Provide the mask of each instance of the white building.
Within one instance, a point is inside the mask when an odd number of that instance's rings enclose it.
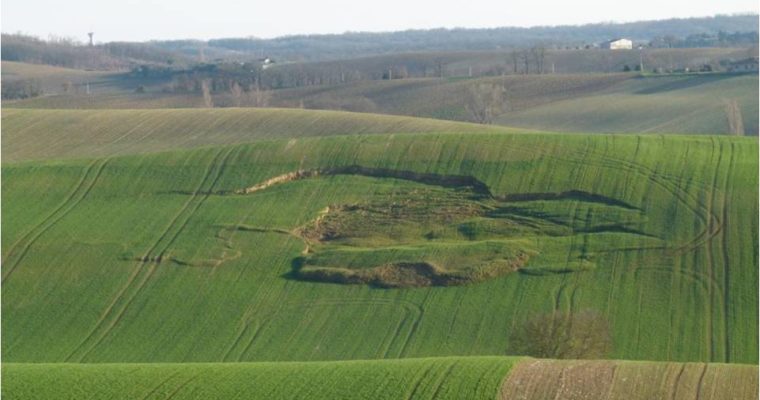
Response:
[[[631,40],[622,38],[618,38],[602,43],[601,48],[606,49],[616,50],[625,49],[633,49],[633,44]]]
[[[268,57],[264,58],[265,59],[260,60],[262,65],[262,69],[266,69],[273,66],[275,63],[276,62],[272,59]]]

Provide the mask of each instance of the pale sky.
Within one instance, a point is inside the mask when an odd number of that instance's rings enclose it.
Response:
[[[302,33],[340,33],[348,31],[389,31],[446,27],[486,28],[507,26],[570,25],[597,22],[619,22],[751,12],[758,13],[758,0],[639,0],[630,2],[606,0],[578,0],[572,1],[550,0],[517,1],[511,0],[461,0],[457,1],[427,0],[328,0],[298,1],[276,0],[220,0],[208,1],[174,0],[153,1],[149,0],[3,0],[0,4],[2,32],[11,33],[20,32],[45,37],[51,34],[87,40],[86,32],[94,30],[96,42],[194,38],[199,39],[254,36],[265,38]]]

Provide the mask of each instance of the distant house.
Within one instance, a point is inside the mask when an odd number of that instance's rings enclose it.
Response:
[[[263,69],[266,69],[274,65],[275,63],[276,62],[272,59],[268,57],[265,58],[260,60]]]
[[[758,72],[758,58],[754,57],[749,58],[731,63],[728,67],[728,71],[736,73],[751,72]]]
[[[600,47],[603,49],[619,50],[622,49],[633,49],[633,44],[631,40],[622,38],[617,38],[619,39],[614,39],[609,41],[603,42]]]

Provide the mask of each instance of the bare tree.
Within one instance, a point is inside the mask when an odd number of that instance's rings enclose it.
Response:
[[[540,45],[533,46],[530,50],[533,59],[536,66],[536,73],[540,74],[544,74],[544,64],[545,60],[546,48],[543,44],[538,44]]]
[[[210,85],[210,81],[207,79],[203,79],[200,84],[204,102],[205,107],[210,108],[214,107],[212,96],[211,98]]]
[[[232,99],[236,107],[240,107],[243,94],[243,91],[241,87],[237,82],[233,82],[230,88],[230,92],[232,97]]]
[[[513,74],[517,74],[518,73],[519,55],[518,50],[514,49],[510,52],[513,68]]]
[[[506,102],[506,90],[504,85],[491,83],[481,83],[470,87],[468,101],[465,107],[473,121],[482,124],[489,124],[493,122],[493,118],[497,116],[503,112]]]
[[[439,59],[436,59],[435,61],[436,69],[436,73],[437,77],[442,78],[443,78],[444,71],[444,67],[443,60]]]
[[[524,64],[524,68],[523,73],[526,74],[530,74],[530,55],[529,50],[525,49],[520,53],[521,59],[522,59]]]
[[[271,96],[270,92],[266,90],[262,90],[258,84],[254,84],[256,85],[251,85],[249,91],[251,94],[253,105],[256,107],[268,107]]]
[[[511,333],[508,351],[512,354],[527,355],[542,358],[571,359],[595,359],[607,357],[612,349],[612,342],[608,321],[599,313],[592,310],[584,310],[576,313],[556,312],[539,315],[527,321],[520,327]]]
[[[738,104],[737,100],[733,99],[729,100],[724,98],[725,112],[728,124],[729,133],[733,135],[744,135],[744,131],[743,118],[741,113],[741,109]]]

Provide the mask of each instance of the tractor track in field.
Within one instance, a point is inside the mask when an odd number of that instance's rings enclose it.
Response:
[[[403,342],[400,353],[398,359],[405,356],[410,342],[416,332],[423,318],[424,312],[424,305],[432,292],[433,291],[428,290],[424,299],[423,300],[421,305],[416,305],[418,312],[419,312],[412,325],[411,328]],[[409,304],[414,304],[413,302]]]
[[[165,399],[166,400],[170,400],[173,398],[183,389],[189,384],[201,375],[201,373],[197,373],[192,376],[179,385],[171,392],[169,394]]]
[[[447,377],[450,375],[456,364],[453,361],[440,376],[434,385],[435,389],[432,394],[431,399],[438,399],[438,396],[445,382]]]
[[[696,386],[695,387],[696,392],[695,394],[695,398],[696,400],[700,400],[702,397],[702,391],[704,378],[706,374],[708,368],[708,364],[704,363]]]
[[[168,382],[175,377],[180,374],[180,371],[176,371],[172,373],[168,376],[168,377],[164,379],[155,386],[150,391],[140,398],[140,400],[146,400],[156,393],[157,393],[159,389],[165,385]]]
[[[87,166],[80,179],[73,190],[69,193],[63,202],[52,212],[33,228],[12,244],[3,262],[3,269],[2,278],[0,282],[4,284],[25,257],[31,247],[40,237],[74,209],[87,196],[98,181],[105,167],[110,160],[106,158],[104,159],[96,159]]]
[[[714,318],[713,311],[715,299],[716,298],[711,286],[708,291],[709,306],[706,311],[708,315],[706,319],[707,325],[707,331],[708,347],[710,350],[708,359],[714,362],[716,353],[714,335],[715,337],[714,326]],[[720,166],[722,161],[722,153],[719,148],[717,151],[717,163],[713,173],[712,182],[707,198],[708,199],[707,208],[711,211],[716,203],[717,187],[718,183]],[[714,279],[715,257],[712,249],[712,243],[708,243],[704,246],[709,264],[707,274],[712,282]],[[716,156],[716,143],[714,138],[711,138],[712,148],[712,156]],[[707,230],[712,231],[712,220],[709,220]]]
[[[163,258],[166,252],[183,230],[187,223],[210,195],[210,190],[216,185],[224,170],[225,162],[231,154],[233,149],[225,151],[220,149],[208,166],[203,178],[192,195],[175,215],[159,237],[144,254],[137,263],[127,281],[121,288],[85,338],[69,355],[66,359],[67,362],[72,360],[78,353],[83,352],[76,359],[80,362],[89,355],[121,320],[124,314],[152,276]],[[86,344],[94,338],[94,342],[89,345]],[[203,190],[206,185],[208,189]],[[116,308],[121,302],[121,306]]]
[[[597,160],[590,161],[581,150],[574,153],[579,157],[571,158],[564,157],[564,161],[585,165],[596,165],[601,167],[633,172],[646,178],[655,185],[671,194],[676,200],[687,208],[703,225],[704,229],[690,239],[677,245],[662,249],[673,255],[682,255],[704,247],[710,266],[706,273],[693,270],[687,271],[682,268],[664,270],[670,273],[679,273],[704,282],[704,286],[710,300],[708,308],[707,326],[710,356],[709,360],[716,361],[716,348],[713,315],[714,306],[718,306],[723,313],[724,337],[725,360],[729,360],[730,340],[728,333],[729,282],[728,259],[724,225],[728,217],[728,186],[734,157],[732,153],[723,187],[719,188],[719,174],[722,162],[722,155],[723,142],[721,141],[712,179],[709,184],[701,183],[702,189],[706,191],[706,202],[701,201],[697,195],[681,190],[675,179],[680,180],[680,177],[662,174],[651,168],[636,162],[611,158],[597,153]],[[716,262],[711,247],[715,238],[722,234],[721,251],[723,255],[723,278],[720,283],[714,276]],[[719,193],[723,200],[719,211],[713,210]],[[657,268],[639,268],[643,270],[652,270]],[[715,152],[715,139],[711,138]]]
[[[434,367],[432,364],[425,369],[423,373],[416,381],[411,391],[405,396],[404,396],[406,400],[412,400],[416,398],[416,394],[422,384],[425,380],[425,379],[431,372]]]
[[[679,386],[680,381],[685,369],[686,364],[681,364],[681,366],[678,373],[675,378],[674,384],[672,386],[670,396],[671,400],[677,400],[677,390]]]
[[[389,358],[388,354],[397,340],[403,327],[408,326],[409,331],[401,347],[400,357],[423,316],[423,309],[420,305],[406,300],[384,299],[331,299],[311,302],[297,302],[285,303],[260,318],[251,318],[239,332],[232,344],[225,353],[223,360],[227,360],[235,348],[238,348],[246,333],[250,331],[250,326],[255,326],[253,333],[236,360],[241,361],[259,337],[262,330],[266,328],[280,313],[287,311],[320,307],[361,305],[372,306],[400,306],[405,312],[404,316],[394,330],[393,336],[385,347],[382,358]]]
[[[724,363],[731,363],[731,351],[729,330],[730,326],[729,316],[730,308],[729,290],[730,288],[730,260],[728,250],[728,230],[723,227],[721,234],[721,251],[723,258],[723,304],[724,308],[723,312],[724,324],[724,340],[725,352]],[[729,160],[729,164],[726,175],[722,199],[722,209],[723,225],[728,222],[729,215],[730,179],[732,176],[735,164],[735,144],[731,142],[731,152]]]

